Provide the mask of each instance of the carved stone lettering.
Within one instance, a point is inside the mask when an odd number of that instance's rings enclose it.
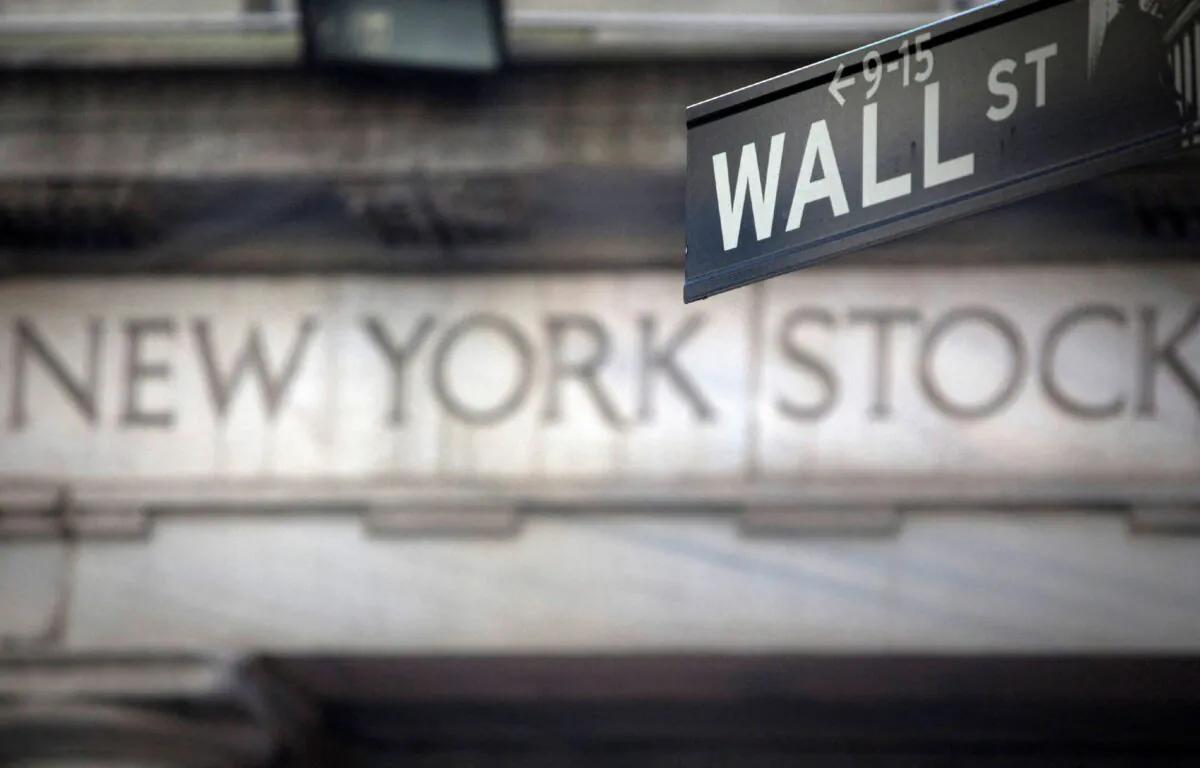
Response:
[[[1059,382],[1057,372],[1057,353],[1064,338],[1083,323],[1102,321],[1123,328],[1128,325],[1128,316],[1121,308],[1105,305],[1085,305],[1068,311],[1052,324],[1043,342],[1040,360],[1039,373],[1043,391],[1050,402],[1065,414],[1083,420],[1104,420],[1119,416],[1126,408],[1126,396],[1120,392],[1114,394],[1107,402],[1093,403],[1084,402],[1067,392]]]
[[[101,320],[92,318],[86,324],[86,358],[82,364],[83,374],[76,373],[78,368],[55,351],[54,346],[30,320],[18,318],[13,325],[13,353],[11,371],[9,426],[14,432],[29,428],[31,421],[31,389],[30,376],[35,365],[43,371],[86,423],[93,426],[97,424],[101,355],[104,325]]]
[[[472,315],[451,326],[440,339],[433,353],[432,374],[433,391],[441,407],[454,418],[466,424],[478,426],[491,426],[506,420],[516,413],[528,396],[532,386],[535,360],[533,346],[516,325],[500,315]],[[449,358],[460,341],[472,333],[482,332],[495,334],[511,349],[517,364],[518,375],[509,392],[500,394],[493,405],[481,407],[472,405],[464,401],[449,376]]]
[[[243,345],[233,355],[233,364],[226,366],[218,352],[212,329],[213,321],[205,318],[193,321],[192,330],[201,361],[206,388],[213,409],[220,419],[225,419],[242,383],[248,378],[256,379],[269,418],[275,417],[284,401],[291,385],[300,369],[311,338],[317,327],[316,318],[306,318],[299,323],[293,343],[283,354],[283,361],[276,372],[271,369],[261,328],[251,328]]]
[[[124,395],[120,423],[124,427],[170,428],[174,424],[175,414],[169,410],[148,410],[143,404],[142,385],[151,382],[169,383],[171,372],[169,365],[160,358],[149,359],[145,345],[155,336],[174,339],[178,325],[170,316],[129,320],[125,322],[124,333],[126,349],[124,371]]]
[[[697,419],[701,421],[712,421],[716,416],[712,406],[702,395],[699,387],[688,375],[678,362],[677,357],[682,347],[702,326],[703,318],[693,315],[661,346],[657,344],[658,322],[654,316],[642,316],[639,320],[642,344],[642,372],[639,391],[639,417],[645,423],[655,419],[655,385],[661,375],[671,383],[692,409]]]
[[[805,405],[796,403],[783,396],[777,399],[777,411],[786,418],[799,421],[816,421],[826,416],[836,404],[839,394],[839,381],[831,364],[813,353],[798,346],[794,340],[795,330],[804,323],[815,323],[831,330],[836,327],[836,320],[830,311],[817,308],[801,308],[789,313],[780,328],[779,342],[783,355],[787,361],[804,369],[821,384],[823,396],[817,403]]]
[[[851,323],[864,323],[872,326],[874,333],[874,396],[871,408],[872,419],[881,420],[888,418],[892,412],[892,378],[894,374],[892,363],[892,353],[893,329],[900,324],[913,324],[920,321],[920,313],[913,309],[861,309],[853,310],[848,314]]]
[[[929,329],[922,345],[919,367],[921,387],[928,400],[942,413],[954,419],[969,420],[983,419],[996,415],[1011,403],[1018,395],[1025,381],[1027,358],[1024,342],[1013,323],[996,311],[981,307],[971,307],[953,310],[940,317]],[[974,403],[957,401],[948,396],[935,371],[935,357],[940,342],[957,327],[968,323],[981,324],[993,330],[1005,345],[1008,373],[993,396]]]
[[[389,419],[392,425],[402,425],[406,417],[406,374],[412,360],[434,328],[436,322],[432,316],[424,315],[418,321],[403,343],[397,345],[381,320],[377,318],[367,318],[363,324],[368,335],[376,347],[385,357],[389,365],[392,384],[391,388],[392,396],[389,411]]]
[[[1200,477],[1200,304],[1195,298],[1200,270],[1160,275],[1116,269],[891,269],[810,270],[695,306],[679,303],[675,276],[551,275],[260,280],[262,302],[231,301],[228,313],[217,290],[185,280],[0,284],[0,482],[33,477],[132,482],[170,476],[218,482],[303,477],[341,482],[557,481],[568,478],[741,482],[751,473],[767,482],[812,478],[986,476]]]
[[[557,423],[563,420],[561,401],[562,385],[571,380],[577,381],[589,395],[607,424],[615,428],[620,427],[621,419],[615,406],[599,380],[599,374],[610,356],[610,338],[603,325],[593,317],[581,315],[564,315],[548,318],[547,325],[550,362],[544,418],[549,423]],[[591,345],[590,353],[581,359],[573,360],[566,359],[565,345],[569,334],[576,334],[587,338]]]
[[[1178,386],[1184,390],[1195,407],[1200,410],[1200,383],[1193,368],[1188,365],[1181,355],[1181,347],[1185,345],[1200,324],[1200,304],[1192,307],[1186,317],[1164,341],[1159,340],[1160,309],[1148,306],[1141,308],[1142,334],[1138,369],[1140,381],[1138,415],[1143,418],[1153,418],[1157,412],[1157,388],[1159,371],[1164,368]]]

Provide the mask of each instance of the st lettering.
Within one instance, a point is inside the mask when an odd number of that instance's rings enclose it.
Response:
[[[991,68],[988,78],[988,89],[995,102],[987,109],[986,116],[991,122],[1002,122],[1012,117],[1021,103],[1021,89],[1018,83],[1022,77],[1027,81],[1026,90],[1033,90],[1032,108],[1039,109],[1047,104],[1047,77],[1048,61],[1058,55],[1058,45],[1054,43],[1027,51],[1020,60],[1007,58],[997,61]]]

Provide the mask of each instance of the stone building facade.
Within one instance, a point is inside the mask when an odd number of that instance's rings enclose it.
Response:
[[[765,764],[798,754],[844,766],[849,745],[882,766],[974,733],[974,748],[1063,750],[1038,724],[1097,712],[1126,724],[1087,744],[1095,765],[1141,743],[1186,747],[1182,721],[1197,711],[1200,581],[1200,283],[1195,161],[1188,156],[1079,186],[691,306],[682,303],[683,106],[805,63],[815,51],[655,56],[651,45],[620,57],[523,58],[502,78],[479,87],[338,80],[299,70],[274,43],[259,63],[113,66],[86,44],[37,58],[20,42],[0,80],[0,764],[61,755],[198,766],[315,763],[576,760],[705,762],[718,753]],[[939,13],[900,2],[886,13]],[[1133,660],[1088,666],[1115,653]]]

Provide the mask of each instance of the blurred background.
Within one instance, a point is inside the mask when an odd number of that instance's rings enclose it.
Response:
[[[684,106],[966,9],[970,3],[909,0],[375,0],[0,0],[0,764],[28,766],[887,765],[1200,765],[1200,176],[1189,153],[988,213],[699,303],[683,305]],[[1159,1],[1150,9],[1169,21],[1176,75],[1194,116],[1200,85],[1198,3]]]

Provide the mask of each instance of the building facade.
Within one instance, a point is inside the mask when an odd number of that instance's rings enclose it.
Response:
[[[334,79],[276,61],[113,68],[90,42],[33,58],[26,38],[11,38],[0,119],[0,763],[60,757],[203,765],[483,760],[565,759],[704,761],[705,737],[755,763],[790,758],[784,734],[805,738],[804,754],[845,765],[847,744],[873,744],[875,765],[903,761],[966,727],[978,743],[1062,752],[1066,737],[1031,738],[1048,718],[1067,722],[1087,700],[1123,725],[1088,747],[1096,765],[1140,744],[1180,750],[1195,707],[1200,642],[1200,278],[1194,161],[1187,155],[951,225],[700,303],[682,304],[683,106],[802,64],[816,52],[655,56],[650,44],[618,57],[522,58],[505,77],[481,87]],[[723,705],[777,700],[788,703],[788,718]],[[576,718],[552,726],[554,706]]]

